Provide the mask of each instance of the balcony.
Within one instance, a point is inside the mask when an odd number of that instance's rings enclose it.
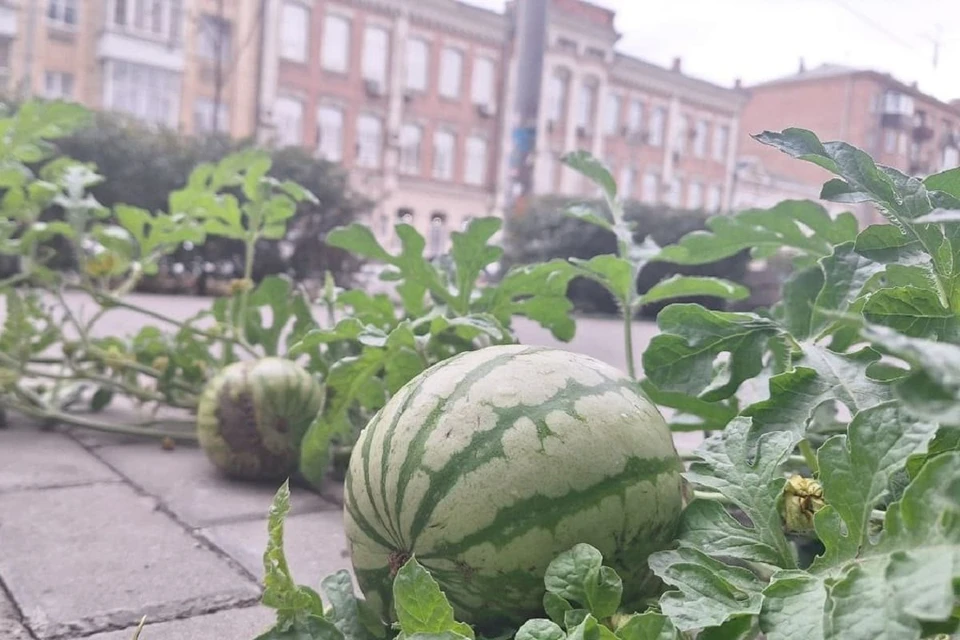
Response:
[[[99,59],[108,59],[123,60],[176,72],[182,72],[185,64],[184,51],[182,47],[151,39],[146,39],[122,30],[108,27],[102,33],[97,44],[97,54]]]

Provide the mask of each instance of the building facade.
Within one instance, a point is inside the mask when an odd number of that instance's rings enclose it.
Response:
[[[258,70],[259,2],[223,0],[4,0],[0,5],[0,85],[10,95],[23,98],[38,97],[76,101],[92,108],[121,113],[148,123],[189,134],[217,130],[244,137],[256,132],[254,79]]]
[[[826,64],[814,69],[801,69],[794,75],[750,87],[751,98],[743,112],[739,171],[737,177],[737,206],[762,206],[789,197],[818,198],[821,185],[833,176],[813,163],[798,161],[749,137],[765,130],[779,131],[787,127],[800,127],[812,130],[823,140],[840,140],[861,148],[881,164],[895,168],[909,175],[921,177],[960,165],[960,105],[945,103],[921,92],[916,85],[907,85],[886,74]],[[877,220],[879,215],[871,205],[830,205],[831,210],[854,210],[865,223]]]

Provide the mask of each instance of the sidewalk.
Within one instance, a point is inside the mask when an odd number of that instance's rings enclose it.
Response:
[[[262,557],[267,537],[267,514],[276,486],[227,481],[219,475],[198,447],[184,446],[165,452],[157,442],[85,432],[46,432],[14,421],[11,428],[0,430],[0,640],[55,639],[130,640],[142,615],[148,619],[140,640],[251,640],[273,622],[273,612],[259,605]],[[292,486],[291,511],[285,526],[285,547],[296,582],[317,587],[324,576],[350,566],[342,524],[342,485],[331,482],[320,495]],[[675,434],[681,451],[693,450],[701,436],[697,434]]]
[[[276,486],[230,482],[220,477],[199,448],[185,446],[166,452],[156,443],[85,433],[41,432],[34,426],[17,425],[16,419],[10,429],[0,430],[0,638],[130,640],[142,615],[148,619],[140,640],[187,640],[211,638],[250,640],[272,623],[272,611],[259,605],[262,556],[267,537],[267,514]],[[288,556],[296,581],[316,586],[324,575],[349,567],[337,484],[325,496],[292,487],[292,507],[285,531]]]

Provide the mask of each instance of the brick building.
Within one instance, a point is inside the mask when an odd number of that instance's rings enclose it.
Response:
[[[741,116],[740,167],[737,177],[735,207],[766,206],[786,197],[818,198],[820,187],[832,175],[814,164],[797,160],[750,138],[750,134],[794,126],[812,130],[823,140],[841,140],[863,149],[878,162],[915,176],[923,176],[960,165],[960,105],[944,103],[920,91],[916,85],[906,85],[887,74],[833,65],[825,65],[809,70],[801,68],[796,74],[750,87],[751,98]],[[874,220],[878,214],[869,205],[855,206],[830,204],[832,210],[854,209],[864,221]]]

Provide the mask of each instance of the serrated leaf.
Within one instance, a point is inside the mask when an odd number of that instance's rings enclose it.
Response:
[[[685,476],[691,483],[717,491],[742,510],[752,523],[752,528],[743,527],[737,529],[739,540],[730,547],[749,548],[745,540],[754,539],[753,553],[770,561],[776,556],[775,565],[790,568],[796,564],[795,554],[783,535],[778,507],[785,481],[779,469],[793,449],[798,439],[793,433],[775,432],[762,435],[754,446],[749,437],[752,426],[750,419],[738,418],[729,424],[725,430],[710,437],[694,452],[698,459],[692,462]],[[692,511],[691,542],[705,543],[703,516],[716,514],[707,507],[698,507]],[[714,544],[727,545],[723,537],[732,526],[721,517]]]
[[[546,263],[511,268],[496,287],[486,287],[474,307],[479,311],[490,313],[504,326],[509,326],[511,317],[518,315],[527,317],[549,330],[556,339],[566,342],[573,338],[575,331],[575,323],[570,315],[574,306],[567,296],[568,283],[577,275],[574,267],[565,260],[554,260]]]
[[[889,402],[858,412],[848,426],[848,434],[829,438],[817,452],[821,482],[826,500],[843,520],[846,534],[836,539],[836,545],[830,552],[849,558],[855,557],[866,542],[867,527],[872,510],[885,496],[892,476],[903,468],[908,457],[925,449],[928,441],[933,438],[937,428],[935,424],[914,419],[904,414],[896,402]]]
[[[524,623],[518,630],[515,636],[515,640],[566,640],[566,634],[560,626],[550,620],[542,619],[531,619]]]
[[[635,271],[630,262],[623,258],[613,255],[606,254],[595,256],[587,261],[571,257],[570,262],[576,267],[579,274],[589,278],[603,285],[623,305],[628,298],[632,296],[635,285]]]
[[[605,165],[587,151],[581,150],[565,154],[562,159],[562,163],[586,177],[601,188],[606,198],[611,202],[617,199],[617,187],[615,179]]]
[[[655,612],[647,612],[642,614],[634,614],[615,630],[615,635],[622,640],[682,640],[682,638],[668,617]]]
[[[361,619],[360,604],[354,593],[352,580],[349,572],[345,570],[340,570],[328,576],[321,581],[321,590],[330,606],[328,614],[330,620],[343,635],[346,640],[370,640],[373,636],[366,630]]]
[[[257,636],[254,640],[343,640],[343,636],[337,628],[331,622],[316,616],[308,615],[292,620],[286,620]]]
[[[866,301],[863,308],[863,314],[867,321],[890,327],[911,337],[931,337],[940,336],[952,325],[955,318],[952,312],[941,305],[938,295],[934,290],[912,286],[905,286],[889,289],[882,289],[872,294]]]
[[[750,293],[748,289],[742,285],[721,278],[701,276],[674,275],[656,284],[640,297],[637,301],[638,305],[649,304],[677,298],[706,296],[729,300],[742,300],[748,297]]]
[[[827,402],[840,402],[854,413],[890,400],[890,390],[888,386],[867,376],[867,367],[879,359],[879,354],[869,349],[847,354],[840,354],[812,343],[802,343],[802,356],[794,362],[794,369],[774,376],[769,379],[769,398],[745,408],[741,415],[751,417],[753,422],[751,442],[761,433],[790,432],[797,439],[803,438],[814,413]]]
[[[475,634],[469,625],[455,620],[454,611],[436,581],[412,556],[398,571],[393,584],[393,601],[400,627],[404,634],[408,636],[418,633],[436,633],[453,632],[472,639]]]
[[[732,517],[720,503],[706,500],[693,500],[685,510],[677,537],[683,544],[692,546],[710,555],[740,559],[772,566],[779,566],[782,561],[781,552],[768,541],[761,539],[756,529],[746,527]]]
[[[831,320],[824,312],[839,313],[846,312],[854,300],[861,295],[868,281],[883,270],[883,266],[856,253],[854,249],[854,243],[844,243],[835,247],[832,255],[823,258],[819,261],[823,276],[823,285],[814,303],[814,311],[811,324],[814,333],[830,324]]]
[[[687,265],[708,264],[734,255],[745,250],[758,251],[768,255],[784,247],[799,251],[811,261],[829,255],[833,244],[854,240],[856,233],[856,221],[848,214],[843,214],[834,221],[823,207],[811,201],[786,200],[768,209],[749,209],[730,216],[725,215],[708,218],[706,225],[709,231],[697,231],[687,234],[676,244],[664,247],[655,260]]]
[[[855,252],[871,260],[886,263],[918,264],[929,257],[923,253],[922,245],[917,238],[906,234],[894,225],[886,224],[882,225],[872,225],[863,230],[857,237],[855,244]]]
[[[824,275],[821,266],[817,265],[794,272],[784,284],[782,292],[782,303],[778,309],[778,317],[791,335],[798,339],[805,339],[810,336],[812,329],[812,319],[814,312],[814,306],[824,284]]]
[[[451,249],[450,254],[455,264],[456,274],[457,298],[460,304],[460,313],[467,313],[477,278],[484,268],[500,259],[503,252],[502,248],[488,244],[490,239],[501,228],[501,222],[498,218],[489,217],[472,220],[464,232],[452,232],[451,237]]]
[[[683,431],[713,431],[722,430],[738,413],[737,409],[728,402],[724,401],[716,402],[707,402],[698,398],[682,393],[661,391],[648,380],[640,380],[640,385],[645,394],[657,405],[673,408],[682,414],[698,418],[697,423],[679,423],[673,420],[669,425],[672,432]]]
[[[950,453],[931,460],[904,492],[902,499],[889,507],[878,542],[865,544],[854,559],[837,552],[844,545],[840,539],[840,516],[829,504],[815,516],[817,532],[827,549],[826,557],[836,560],[820,562],[813,573],[791,571],[775,575],[764,593],[761,627],[769,640],[916,640],[921,637],[921,622],[947,621],[955,607],[954,582],[960,578],[960,453]]]
[[[718,626],[735,617],[743,615],[755,615],[760,613],[764,583],[747,569],[731,566],[714,559],[695,549],[682,547],[676,550],[656,552],[649,559],[651,570],[668,584],[680,590],[666,592],[660,599],[661,609],[671,620],[677,629],[684,631]]]
[[[374,259],[389,263],[393,262],[392,257],[379,243],[369,227],[358,223],[354,223],[348,226],[335,228],[326,234],[325,242],[330,246],[342,249],[363,257]]]
[[[673,304],[664,309],[656,319],[661,333],[653,338],[643,356],[643,365],[648,379],[661,390],[669,392],[682,392],[707,401],[716,401],[731,397],[737,390],[742,382],[755,376],[763,369],[762,357],[768,339],[781,331],[774,322],[753,314],[711,311],[697,304]],[[726,375],[717,380],[713,374],[713,363],[721,353],[729,353],[729,364]]]

